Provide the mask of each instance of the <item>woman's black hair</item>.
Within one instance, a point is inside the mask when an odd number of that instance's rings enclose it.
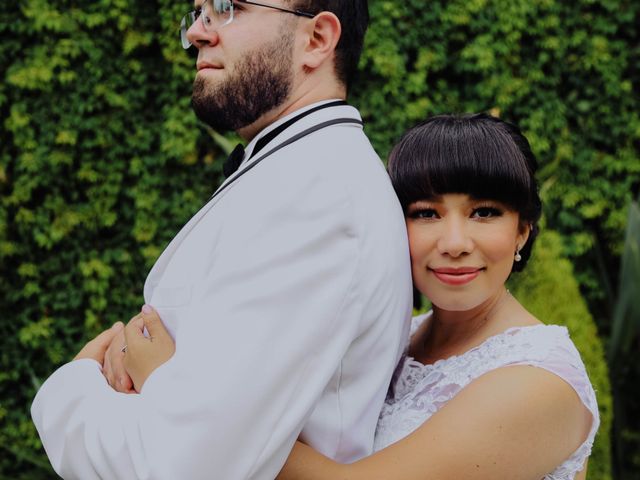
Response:
[[[541,202],[535,177],[537,162],[528,141],[517,126],[487,114],[481,113],[462,115],[443,115],[430,118],[406,132],[398,144],[393,149],[388,160],[388,170],[397,195],[406,214],[408,205],[420,200],[431,199],[446,193],[458,193],[467,194],[474,198],[499,201],[518,212],[521,229],[530,226],[530,233],[527,241],[520,251],[521,260],[514,263],[512,271],[522,271],[530,256],[532,247],[538,232],[538,224],[541,214]]]

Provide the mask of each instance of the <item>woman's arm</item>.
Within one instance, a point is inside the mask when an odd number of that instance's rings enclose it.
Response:
[[[319,454],[309,447],[298,442],[279,476],[278,480],[415,480],[448,479],[483,480],[506,478],[513,480],[539,480],[570,456],[586,438],[593,419],[573,389],[559,377],[543,369],[527,366],[513,366],[498,369],[488,373],[473,382],[412,434],[383,450],[350,465],[338,464]]]

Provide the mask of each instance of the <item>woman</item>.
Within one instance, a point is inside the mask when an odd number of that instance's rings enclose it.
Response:
[[[516,127],[491,116],[483,115],[433,117],[409,131],[394,149],[389,160],[389,172],[406,215],[415,287],[433,302],[432,312],[414,319],[408,352],[398,366],[378,424],[373,455],[349,465],[337,464],[298,441],[278,479],[284,480],[343,479],[586,479],[586,464],[599,423],[595,396],[578,353],[563,326],[546,326],[524,309],[504,286],[511,272],[522,270],[529,257],[536,234],[541,207],[534,176],[537,165],[527,140]]]

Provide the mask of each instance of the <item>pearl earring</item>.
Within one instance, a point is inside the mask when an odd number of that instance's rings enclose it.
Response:
[[[520,248],[517,248],[514,258],[515,262],[519,262],[523,259],[522,258],[520,254]]]

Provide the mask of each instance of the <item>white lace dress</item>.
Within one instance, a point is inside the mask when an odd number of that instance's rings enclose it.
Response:
[[[566,327],[553,325],[532,326],[511,328],[502,333],[488,339],[478,346],[460,355],[441,360],[429,365],[424,365],[405,355],[400,361],[393,378],[389,392],[378,422],[374,447],[377,451],[399,440],[414,431],[473,380],[494,369],[510,365],[529,365],[543,368],[559,376],[573,387],[588,410],[592,413],[594,420],[587,439],[574,453],[555,469],[544,477],[545,480],[573,480],[576,474],[581,471],[585,460],[590,454],[594,438],[599,425],[599,416],[595,394],[587,375],[579,354],[569,337]],[[412,329],[413,333],[428,315],[413,318]]]

